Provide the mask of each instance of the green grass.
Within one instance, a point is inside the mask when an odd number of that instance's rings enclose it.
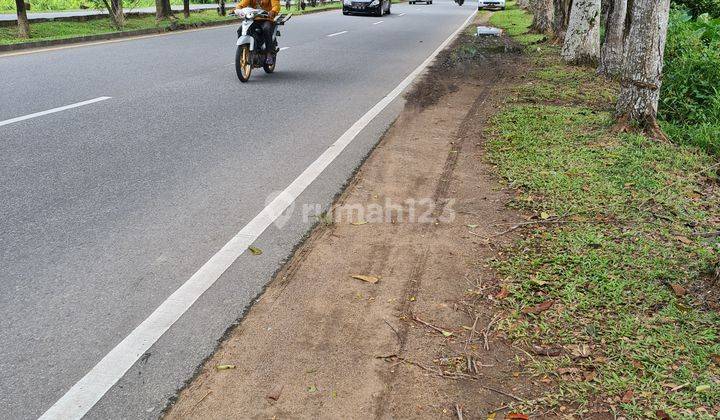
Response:
[[[494,12],[489,19],[489,23],[493,26],[503,29],[506,33],[522,45],[528,45],[536,43],[545,39],[544,35],[530,33],[530,27],[532,23],[532,17],[522,10],[518,8],[515,2],[507,2],[506,10],[502,11]]]
[[[95,19],[81,22],[61,21],[36,23],[31,25],[31,41],[37,41],[61,39],[117,32],[111,25],[109,19]],[[175,25],[195,25],[210,22],[231,20],[231,17],[220,17],[214,9],[209,11],[193,12],[187,20],[181,14],[177,14]],[[169,19],[158,23],[153,16],[127,17],[124,29],[126,31],[158,27],[167,28],[174,24]],[[29,41],[17,37],[17,27],[0,27],[0,45],[4,45]]]
[[[102,3],[96,3],[91,0],[29,0],[31,7],[30,12],[70,10],[75,10],[83,8],[99,8]],[[151,7],[155,5],[155,0],[125,0],[123,3],[126,9],[146,7]],[[0,0],[0,13],[15,13],[15,0]],[[182,5],[182,0],[171,0],[171,5]]]
[[[557,47],[539,44],[527,54],[533,69],[519,84],[511,87],[503,110],[493,119],[487,135],[489,156],[509,186],[519,191],[510,205],[524,213],[559,223],[539,223],[526,228],[521,239],[502,254],[507,257],[493,262],[511,295],[503,301],[507,316],[499,327],[518,346],[529,349],[534,345],[564,347],[559,357],[530,356],[529,370],[538,380],[551,383],[542,397],[519,408],[531,411],[563,406],[583,419],[590,409],[606,410],[632,418],[656,418],[655,410],[663,410],[675,418],[714,418],[720,411],[720,315],[716,302],[704,302],[703,294],[720,286],[710,284],[710,273],[719,261],[720,239],[703,238],[699,233],[720,231],[720,184],[716,170],[704,170],[716,163],[720,136],[716,127],[664,127],[675,144],[656,143],[640,135],[614,133],[612,114],[619,86],[596,76],[594,70],[567,66],[560,61]],[[513,9],[493,15],[495,25],[506,28],[512,37],[524,34],[531,20],[524,12]],[[522,309],[547,301],[555,302],[549,310],[535,315],[522,314]],[[589,346],[588,358],[571,354],[581,346]],[[670,285],[681,285],[689,293],[677,295]],[[632,398],[621,400],[631,390]]]
[[[720,242],[695,235],[720,230],[720,205],[717,173],[700,173],[715,162],[711,155],[692,144],[673,145],[651,141],[639,135],[613,133],[611,112],[617,88],[595,76],[593,70],[568,67],[561,64],[555,48],[545,46],[532,54],[536,68],[512,94],[505,109],[493,120],[488,146],[490,157],[510,186],[520,191],[511,205],[524,212],[558,219],[562,224],[540,224],[527,230],[522,240],[504,253],[510,257],[494,262],[511,294],[504,302],[508,315],[501,327],[508,337],[527,349],[534,345],[560,345],[568,349],[589,345],[590,357],[577,359],[567,352],[557,357],[535,357],[529,368],[539,379],[552,380],[556,385],[536,405],[571,406],[581,412],[589,407],[613,407],[631,418],[653,418],[656,410],[664,410],[676,418],[710,418],[720,408],[720,367],[712,356],[720,353],[720,314],[704,305],[698,291],[711,287],[702,280],[718,260]],[[538,315],[523,315],[520,309],[549,300],[556,302],[551,309]],[[681,285],[691,292],[677,297],[670,285]],[[634,397],[626,403],[619,398],[630,390]],[[686,385],[672,393],[670,388]]]
[[[111,26],[109,19],[94,19],[82,22],[64,21],[45,22],[31,24],[31,41],[39,41],[63,39],[83,36],[105,34],[119,31]],[[186,20],[181,13],[176,13],[176,21],[165,20],[158,23],[153,16],[133,17],[126,18],[125,31],[154,28],[167,28],[178,25],[198,25],[211,22],[236,20],[235,18],[226,16],[219,16],[215,10],[207,10],[193,13]],[[17,29],[14,25],[9,27],[0,27],[0,45],[14,44],[29,41],[17,37]],[[316,11],[336,9],[342,7],[339,2],[313,8],[307,7],[305,11],[297,10],[294,6],[291,10],[294,15],[299,15]]]

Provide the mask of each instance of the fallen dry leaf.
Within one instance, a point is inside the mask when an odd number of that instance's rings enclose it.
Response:
[[[529,420],[529,416],[521,413],[508,413],[505,417],[506,420]]]
[[[587,382],[591,382],[592,381],[597,377],[597,373],[594,371],[586,371],[588,372],[584,372],[583,376],[585,381]]]
[[[536,305],[529,307],[525,307],[520,311],[524,314],[537,314],[545,311],[549,309],[553,306],[554,303],[551,299],[550,301],[546,301]]]
[[[655,413],[655,414],[658,419],[659,420],[672,420],[672,418],[665,412],[661,410],[657,410]]]
[[[251,246],[248,248],[253,255],[260,255],[264,252],[261,249],[254,246]]]
[[[621,402],[625,403],[629,403],[633,400],[634,396],[634,391],[632,390],[627,390],[623,395],[621,399]]]
[[[677,297],[682,297],[686,295],[687,294],[687,290],[683,287],[677,284],[670,284],[670,286]]]
[[[686,237],[684,236],[678,235],[674,237],[676,238],[675,239],[684,244],[689,245],[694,243],[693,241]]]
[[[375,284],[379,281],[379,278],[374,276],[364,275],[351,275],[352,278],[363,281],[368,283]]]
[[[590,356],[591,352],[589,345],[585,344],[579,344],[575,345],[571,345],[567,346],[567,348],[575,358],[586,358]]]
[[[227,364],[225,365],[218,365],[216,366],[216,370],[220,371],[221,370],[226,370],[235,369],[236,367],[236,365],[231,365]]]
[[[271,400],[276,401],[280,398],[280,396],[284,387],[284,385],[279,385],[275,387],[266,395],[266,399],[267,398]]]
[[[495,296],[496,299],[501,300],[505,298],[509,295],[509,292],[507,288],[503,287]]]
[[[713,362],[717,365],[720,366],[720,354],[711,354],[710,357]]]
[[[367,221],[357,221],[355,222],[351,222],[351,225],[357,226],[364,225],[368,223]]]

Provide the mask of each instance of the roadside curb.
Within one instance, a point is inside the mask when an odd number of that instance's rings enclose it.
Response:
[[[137,30],[91,35],[82,36],[63,39],[27,42],[5,45],[0,45],[0,53],[32,49],[85,43],[89,42],[110,40],[137,37],[147,35],[159,34],[204,28],[233,25],[239,22],[234,19],[226,19],[228,20],[191,24],[181,24],[171,25],[167,27],[141,29]],[[304,11],[300,16],[310,14],[340,10],[340,8],[330,8],[328,9]]]

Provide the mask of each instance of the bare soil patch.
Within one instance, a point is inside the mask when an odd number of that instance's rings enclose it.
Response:
[[[484,418],[495,411],[500,419],[510,404],[533,398],[540,386],[521,374],[526,355],[495,334],[496,302],[504,298],[497,277],[486,261],[497,256],[513,235],[496,235],[523,219],[506,207],[513,193],[503,190],[484,157],[483,129],[506,85],[521,77],[522,58],[476,42],[464,33],[451,49],[444,53],[409,95],[406,108],[333,207],[403,204],[382,222],[346,218],[318,226],[238,326],[228,336],[166,414],[167,418]],[[355,279],[353,274],[379,279],[376,283]],[[510,41],[500,38],[495,45],[504,51]],[[416,202],[414,219],[408,199]],[[428,220],[416,220],[428,210]]]

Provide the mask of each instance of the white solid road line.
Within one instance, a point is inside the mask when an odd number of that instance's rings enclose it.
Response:
[[[157,309],[112,350],[40,417],[41,420],[52,419],[64,420],[81,419],[105,394],[192,305],[198,298],[216,282],[219,278],[299,196],[341,153],[358,135],[362,130],[409,86],[428,66],[435,58],[465,27],[475,15],[475,11],[424,61],[416,68],[389,93],[368,111],[331,145],[284,190],[244,227],[181,286],[164,301]]]
[[[399,16],[403,16],[407,13],[401,13],[397,16],[401,17]]]
[[[380,21],[373,23],[373,25],[376,25],[381,24],[385,21]]]
[[[278,50],[281,51],[286,50],[290,48],[291,47],[282,47]]]
[[[327,37],[332,37],[344,34],[348,32],[349,31],[343,31],[339,32],[327,35]]]
[[[0,121],[0,126],[3,126],[22,121],[42,116],[59,112],[95,103],[111,99],[111,97],[106,97],[104,96],[93,99],[64,106],[23,116],[18,117],[2,121]]]

